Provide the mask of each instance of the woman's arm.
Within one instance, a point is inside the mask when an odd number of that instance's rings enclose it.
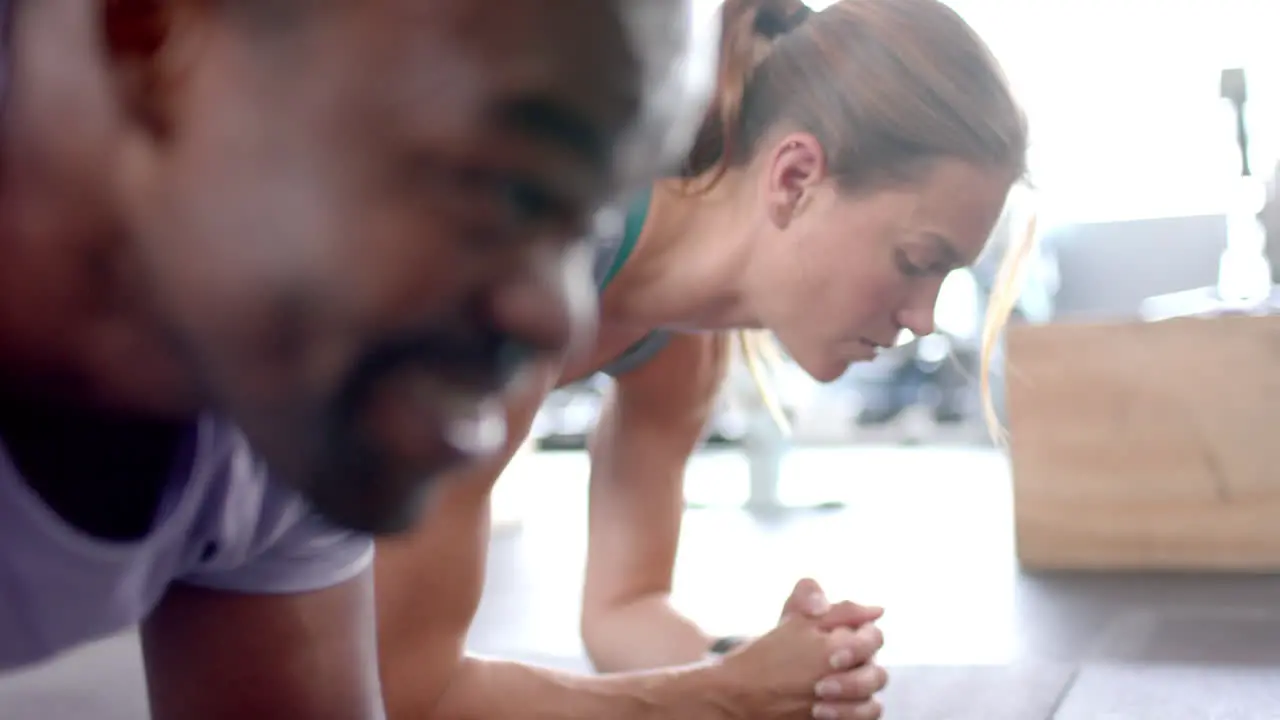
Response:
[[[676,612],[668,603],[684,505],[683,478],[687,460],[698,445],[713,410],[729,357],[728,339],[719,335],[676,335],[662,352],[644,365],[620,377],[591,439],[590,531],[582,621],[583,640],[594,665],[603,672],[640,670],[695,662],[705,657],[711,640],[692,621]]]

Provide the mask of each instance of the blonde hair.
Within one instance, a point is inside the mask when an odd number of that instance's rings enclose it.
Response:
[[[988,307],[984,320],[981,336],[980,369],[980,386],[983,414],[993,439],[998,445],[1005,446],[1008,442],[1008,433],[1000,419],[991,390],[991,374],[994,355],[1012,313],[1018,302],[1022,287],[1022,276],[1028,259],[1037,246],[1037,215],[1033,212],[1028,220],[1025,231],[1012,240],[1005,250],[988,301]]]
[[[772,377],[785,361],[771,333],[761,330],[737,330],[735,333],[740,354],[761,400],[773,423],[784,436],[790,436],[792,427],[783,407]]]

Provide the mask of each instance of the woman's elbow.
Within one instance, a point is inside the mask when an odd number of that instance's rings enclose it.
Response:
[[[588,592],[583,601],[579,621],[579,630],[580,636],[589,657],[596,662],[601,655],[607,655],[615,642],[613,628],[618,625],[618,617],[624,613],[629,602],[627,598],[612,597],[608,598],[592,598]]]

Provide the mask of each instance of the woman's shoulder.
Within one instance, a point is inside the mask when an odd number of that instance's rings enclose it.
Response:
[[[593,273],[597,289],[602,293],[626,264],[637,244],[647,219],[652,193],[651,187],[635,195],[629,202],[608,207],[598,212],[594,224],[595,254]]]
[[[620,387],[630,392],[652,395],[652,399],[683,400],[692,399],[699,400],[716,395],[726,377],[732,353],[728,335],[724,333],[687,333],[666,331],[660,345],[628,371],[614,376]]]

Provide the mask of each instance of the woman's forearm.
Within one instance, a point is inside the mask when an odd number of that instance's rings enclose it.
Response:
[[[665,594],[653,594],[627,603],[585,612],[583,622],[583,637],[589,656],[597,670],[604,673],[627,672],[677,666],[699,662],[705,659],[712,639],[691,620],[674,609]]]

